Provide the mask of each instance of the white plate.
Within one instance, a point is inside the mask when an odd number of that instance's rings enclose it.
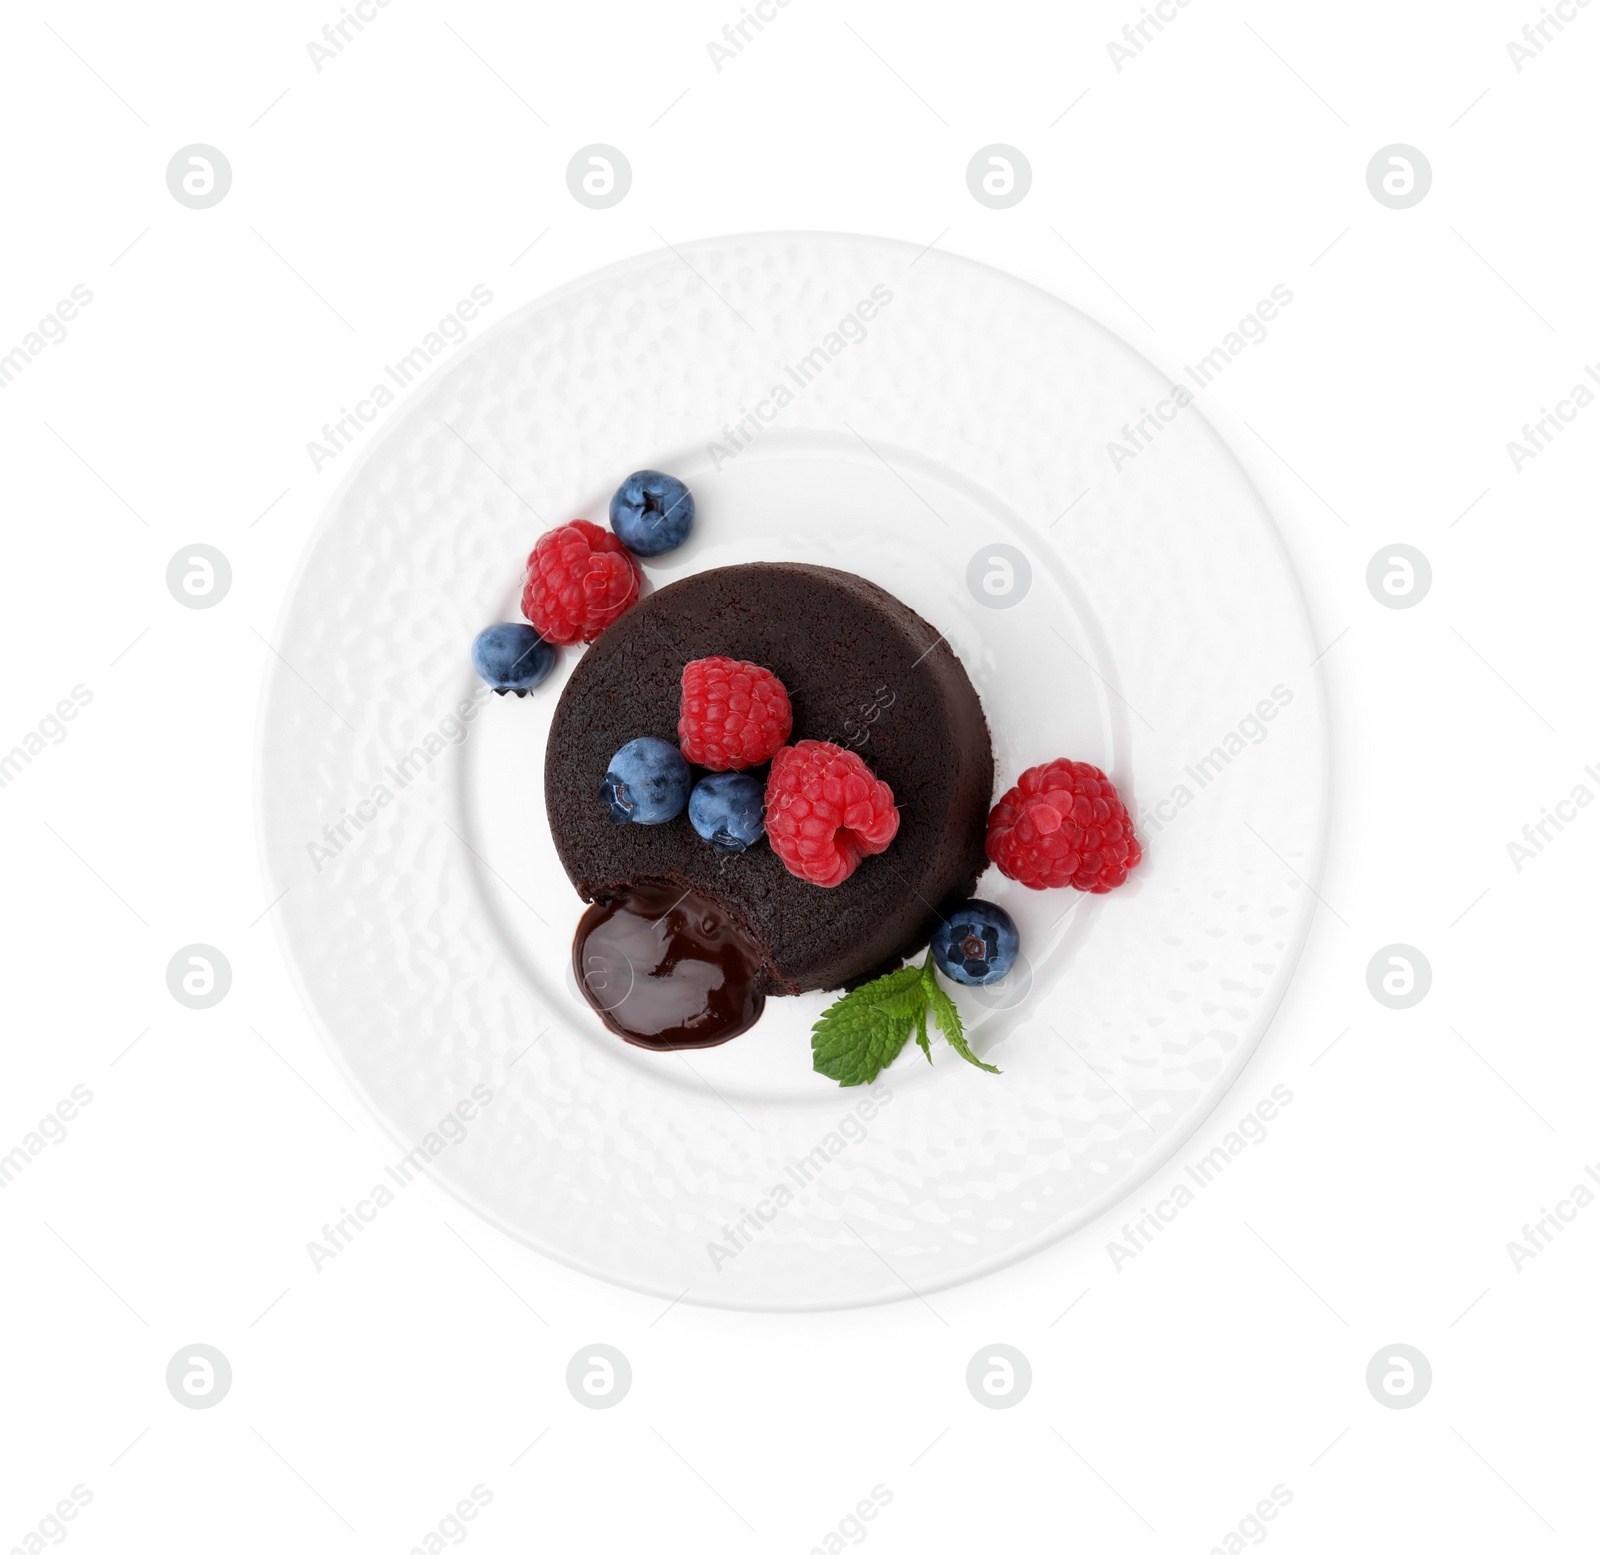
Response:
[[[565,1263],[662,1297],[749,1308],[819,1308],[899,1298],[973,1277],[1047,1245],[1119,1199],[1169,1158],[1230,1087],[1280,1001],[1310,923],[1326,825],[1326,716],[1300,595],[1277,537],[1246,477],[1191,404],[1116,470],[1106,444],[1172,392],[1146,361],[1072,308],[998,271],[888,241],[821,234],[722,239],[625,262],[532,305],[478,340],[383,431],[333,499],[288,602],[264,709],[259,786],[269,888],[303,992],[352,1082],[406,1150],[423,1143],[436,1177],[492,1222]],[[1065,754],[1104,766],[1138,814],[1147,859],[1128,886],[1103,898],[1026,891],[990,871],[978,888],[1018,917],[1029,967],[998,997],[960,996],[975,1047],[1005,1072],[995,1079],[940,1051],[930,1069],[912,1045],[871,1090],[841,1090],[810,1071],[808,1029],[828,997],[770,1001],[758,1027],[723,1047],[686,1055],[641,1053],[610,1036],[576,996],[567,960],[581,905],[555,858],[542,803],[544,738],[575,650],[534,696],[477,702],[466,649],[481,625],[514,615],[521,564],[540,530],[579,515],[601,521],[613,486],[641,466],[678,472],[694,489],[700,513],[691,543],[646,569],[652,584],[730,561],[799,558],[856,570],[893,590],[945,633],[984,699],[1002,787],[1026,766]]]

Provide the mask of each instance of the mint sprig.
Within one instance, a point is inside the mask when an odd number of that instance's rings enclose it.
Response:
[[[993,1075],[1001,1071],[979,1060],[965,1039],[962,1022],[955,1004],[937,980],[931,950],[922,966],[905,966],[845,994],[828,1008],[812,1028],[813,1069],[846,1087],[869,1083],[896,1058],[913,1033],[925,1056],[932,1062],[927,1020],[931,1014],[936,1029],[965,1061]]]

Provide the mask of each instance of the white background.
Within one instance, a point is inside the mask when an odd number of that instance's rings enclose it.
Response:
[[[1308,7],[1193,0],[1119,73],[1106,50],[1139,4],[987,5],[960,18],[912,5],[793,0],[720,72],[706,50],[739,6],[449,7],[395,0],[319,72],[305,48],[338,13],[331,4],[8,7],[0,21],[4,206],[0,354],[81,283],[95,299],[0,395],[6,554],[0,573],[0,748],[10,748],[80,684],[93,701],[0,795],[7,979],[0,1154],[81,1083],[94,1100],[0,1195],[0,1549],[22,1543],[75,1484],[93,1492],[67,1539],[87,1550],[411,1550],[478,1484],[494,1497],[466,1530],[473,1549],[812,1550],[879,1484],[894,1498],[861,1532],[874,1549],[1212,1550],[1278,1485],[1293,1498],[1261,1532],[1281,1550],[1591,1548],[1599,1206],[1517,1271],[1506,1245],[1596,1165],[1592,881],[1600,819],[1586,810],[1518,871],[1506,847],[1600,763],[1590,683],[1596,407],[1518,473],[1505,446],[1596,364],[1592,102],[1600,7],[1575,16],[1520,74],[1507,56],[1534,4]],[[373,1182],[394,1150],[335,1073],[293,991],[274,939],[253,840],[252,743],[273,625],[306,536],[353,453],[314,473],[305,444],[478,283],[494,291],[489,320],[607,261],[703,235],[781,227],[877,232],[987,260],[1073,301],[1176,376],[1280,282],[1296,300],[1203,401],[1275,513],[1307,589],[1334,713],[1336,809],[1324,904],[1290,996],[1234,1094],[1140,1199],[1024,1266],[927,1300],[824,1316],[750,1316],[651,1301],[580,1277],[507,1241],[430,1186],[406,1195],[350,1253],[315,1273],[304,1243]],[[1215,1188],[1119,1273],[1106,1243],[1278,1083],[1295,1100]],[[227,554],[235,581],[216,610],[180,609],[163,581],[173,551],[202,540]],[[579,1409],[563,1384],[569,1357],[597,1341],[630,1357],[633,1392],[612,1411]],[[167,960],[194,940],[221,946],[235,971],[228,998],[196,1013],[167,994]],[[217,1409],[180,1409],[163,1382],[169,1356],[197,1341],[226,1353],[235,1381]],[[1030,1357],[1033,1391],[1013,1410],[980,1409],[963,1383],[969,1357],[999,1341]],[[615,209],[587,210],[566,192],[567,160],[594,140],[623,148],[635,182]],[[194,212],[167,193],[166,163],[192,141],[222,148],[235,178],[225,201]],[[1391,1012],[1367,992],[1368,959],[1396,940],[1422,949],[1435,977],[1422,1004]],[[1028,198],[995,212],[968,195],[966,163],[991,141],[1019,146],[1034,170]],[[1369,558],[1400,541],[1431,559],[1433,589],[1416,609],[1383,609],[1364,583]],[[1367,161],[1392,141],[1420,147],[1435,175],[1424,202],[1396,212],[1367,192]],[[1418,1407],[1383,1409],[1365,1386],[1368,1358],[1400,1341],[1428,1356],[1435,1380]]]

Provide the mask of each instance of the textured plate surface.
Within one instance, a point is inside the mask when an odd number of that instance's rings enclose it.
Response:
[[[1134,445],[1121,430],[1172,393],[1148,362],[1071,307],[995,270],[881,239],[767,234],[706,242],[610,268],[531,306],[476,341],[393,420],[334,497],[288,602],[264,705],[259,770],[264,853],[281,932],[306,998],[350,1079],[399,1143],[477,1211],[544,1253],[631,1287],[708,1304],[799,1309],[891,1300],[972,1277],[1052,1242],[1121,1198],[1172,1155],[1232,1084],[1280,1001],[1308,927],[1327,821],[1324,705],[1299,593],[1276,535],[1245,475],[1191,404]],[[705,567],[761,558],[817,561],[862,573],[901,596],[947,635],[985,701],[1002,786],[1028,765],[1064,754],[1104,766],[1138,815],[1147,861],[1127,888],[1104,898],[1024,891],[989,871],[978,888],[1017,916],[1029,965],[998,996],[960,998],[974,1044],[1004,1075],[984,1076],[943,1051],[930,1069],[911,1047],[871,1090],[841,1091],[810,1072],[806,1029],[827,998],[771,1001],[758,1028],[724,1047],[688,1056],[643,1054],[608,1036],[575,996],[566,960],[580,905],[553,854],[541,800],[544,734],[574,652],[534,697],[480,699],[465,653],[480,626],[513,615],[521,563],[541,529],[580,515],[602,521],[610,489],[640,466],[674,470],[695,488],[700,516],[692,543],[646,569],[654,585]]]

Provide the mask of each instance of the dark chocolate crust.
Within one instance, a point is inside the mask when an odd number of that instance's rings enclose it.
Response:
[[[757,563],[696,573],[649,595],[590,646],[569,679],[554,716],[545,759],[546,806],[559,857],[582,898],[604,902],[632,880],[667,880],[715,897],[763,952],[762,992],[779,995],[847,986],[894,965],[926,944],[941,907],[969,896],[986,864],[983,839],[993,786],[993,756],[982,706],[959,660],[931,625],[887,592],[855,574],[801,563]],[[857,751],[876,776],[890,783],[901,814],[900,829],[886,853],[866,858],[842,886],[821,889],[790,875],[764,839],[744,854],[720,855],[695,833],[686,816],[660,826],[616,825],[596,795],[612,754],[629,740],[646,735],[676,742],[681,673],[686,662],[715,654],[766,665],[785,683],[795,716],[791,741],[822,738]]]

